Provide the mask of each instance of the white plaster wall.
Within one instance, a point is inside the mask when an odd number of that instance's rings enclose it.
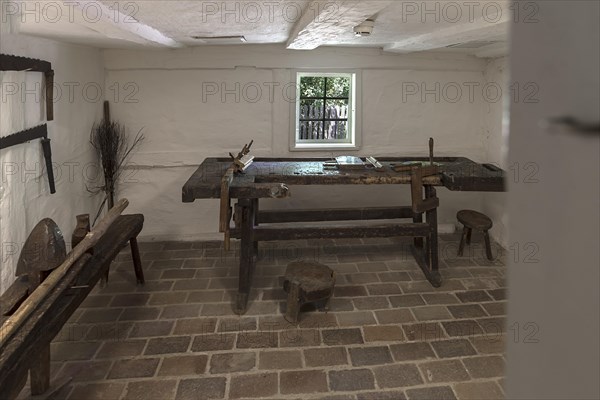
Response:
[[[104,85],[104,74],[100,50],[79,46],[69,45],[43,39],[26,37],[12,33],[4,25],[0,37],[0,52],[43,59],[51,62],[55,73],[55,91],[54,120],[48,123],[49,136],[51,140],[57,193],[50,194],[39,140],[0,151],[0,164],[2,168],[0,187],[0,233],[2,246],[0,268],[0,292],[5,291],[14,279],[14,273],[20,250],[30,231],[41,219],[48,217],[53,218],[62,230],[69,248],[70,237],[75,223],[75,215],[83,213],[95,214],[99,204],[98,196],[93,197],[86,191],[86,184],[94,183],[96,176],[95,157],[89,144],[89,132],[94,121],[101,117],[102,97],[97,98],[93,88],[100,88],[102,93]],[[33,127],[45,121],[45,105],[31,93],[22,98],[23,88],[35,90],[35,83],[42,83],[41,73],[2,73],[2,99],[0,106],[0,134],[4,135],[28,127]],[[19,86],[18,92],[14,94],[7,88],[14,83],[21,83],[24,79],[27,86]],[[73,96],[68,95],[68,86],[73,87]],[[89,89],[86,95],[81,90],[86,84]],[[22,111],[24,115],[14,117]]]
[[[485,159],[489,162],[502,168],[507,172],[507,179],[514,179],[514,175],[507,162],[509,118],[510,101],[519,101],[519,97],[513,96],[518,93],[522,102],[524,96],[534,92],[526,91],[521,87],[512,91],[510,87],[509,64],[508,56],[489,60],[484,73],[485,81],[489,84],[502,88],[503,95],[501,101],[493,102],[485,100],[483,104],[484,122],[484,133],[482,137],[482,141],[484,148]],[[506,193],[485,193],[483,211],[495,222],[490,234],[505,248],[508,248],[507,226],[508,222],[508,215],[506,211]]]
[[[218,200],[199,200],[192,204],[181,204],[181,188],[203,159],[239,151],[242,145],[254,139],[253,155],[262,156],[330,156],[331,152],[289,152],[290,104],[281,88],[291,82],[293,68],[351,68],[362,70],[363,108],[363,145],[358,154],[379,156],[426,155],[428,137],[436,138],[436,156],[467,156],[479,162],[487,161],[485,134],[496,135],[500,130],[487,127],[494,119],[485,117],[481,86],[485,83],[486,61],[467,56],[421,52],[413,55],[392,55],[373,49],[325,48],[309,52],[288,51],[274,46],[255,46],[195,48],[164,51],[105,50],[106,87],[123,87],[131,82],[136,89],[126,101],[122,98],[112,104],[112,116],[136,132],[143,127],[147,140],[133,158],[129,178],[120,188],[120,194],[130,199],[132,211],[145,213],[146,223],[142,235],[147,239],[191,239],[217,238]],[[291,199],[262,202],[265,208],[301,207],[305,208],[408,204],[411,198],[406,187],[369,187],[340,188],[293,187]],[[483,193],[454,193],[442,188],[438,191],[441,198],[440,224],[454,224],[456,211],[462,208],[483,209]],[[213,83],[234,89],[237,82],[241,87],[239,103],[234,94],[203,97],[203,88]],[[441,86],[439,100],[434,94],[403,97],[403,88],[414,83],[435,90],[436,82]],[[458,85],[466,91],[456,100],[455,92],[442,93],[446,85]],[[255,84],[263,88],[262,97],[254,99],[256,92],[249,89],[244,98],[244,88]],[[471,100],[465,84],[479,84]],[[270,98],[267,88],[279,84]]]

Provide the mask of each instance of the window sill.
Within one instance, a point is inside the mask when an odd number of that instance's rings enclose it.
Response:
[[[342,151],[340,150],[349,151],[356,151],[360,150],[360,146],[356,144],[350,143],[337,144],[333,143],[314,143],[309,144],[305,143],[301,144],[295,143],[290,147],[290,151]]]

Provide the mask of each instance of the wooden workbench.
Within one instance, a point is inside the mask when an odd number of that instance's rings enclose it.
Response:
[[[436,287],[441,286],[441,278],[438,270],[437,231],[437,208],[423,213],[414,213],[411,206],[382,208],[268,211],[259,211],[259,198],[284,198],[290,196],[289,186],[300,185],[332,185],[332,191],[335,185],[391,185],[411,183],[411,172],[395,172],[392,167],[411,161],[427,162],[426,158],[407,158],[377,158],[384,167],[382,172],[371,168],[344,171],[324,168],[324,163],[331,160],[322,158],[306,159],[257,158],[244,173],[236,174],[229,188],[229,196],[237,201],[234,217],[235,227],[231,232],[231,237],[241,239],[239,282],[236,311],[242,315],[246,310],[252,276],[256,261],[259,241],[269,241],[323,238],[378,237],[407,236],[414,237],[413,253],[427,279]],[[440,170],[439,174],[423,178],[422,182],[426,199],[436,197],[436,187],[444,187],[453,191],[487,191],[498,192],[504,190],[504,171],[492,165],[476,163],[466,158],[458,157],[434,158]],[[207,158],[183,186],[182,201],[189,204],[197,199],[218,199],[221,195],[221,180],[231,163],[231,158]],[[328,221],[379,220],[385,219],[410,219],[410,222],[348,226],[282,227],[276,224],[282,223]]]

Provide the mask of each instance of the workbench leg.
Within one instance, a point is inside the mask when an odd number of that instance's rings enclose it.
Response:
[[[427,251],[426,256],[428,263],[430,275],[427,278],[434,287],[441,287],[441,276],[439,272],[438,243],[437,208],[434,208],[426,212],[426,221],[430,227],[430,234],[427,241]],[[432,198],[436,197],[436,189],[432,186],[425,186],[425,190],[426,198]]]
[[[415,237],[414,240],[414,246],[419,249],[422,249],[424,245],[423,238],[419,237]],[[419,214],[414,214],[413,218],[413,222],[416,223],[422,223],[423,221],[423,214],[421,213],[417,213]]]
[[[46,392],[50,386],[50,343],[44,345],[37,355],[35,360],[30,370],[30,377],[31,395],[40,395]]]
[[[241,231],[239,281],[239,285],[235,308],[235,313],[241,315],[246,312],[249,295],[251,287],[251,282],[255,264],[254,249],[254,228],[255,214],[254,201],[251,199],[239,199],[238,204],[238,209],[241,213]]]
[[[253,204],[254,214],[254,227],[258,226],[259,203],[259,198],[252,200]],[[258,241],[253,241],[254,257],[254,262],[256,262],[259,258],[259,246]]]
[[[132,255],[132,259],[134,266],[134,270],[136,277],[137,284],[143,285],[145,282],[139,251],[139,248],[136,237],[130,238],[130,246]]]

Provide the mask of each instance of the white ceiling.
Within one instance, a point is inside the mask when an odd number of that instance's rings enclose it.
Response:
[[[282,43],[290,49],[308,50],[323,46],[379,47],[386,51],[402,53],[428,50],[460,52],[486,57],[492,57],[507,54],[508,27],[511,17],[508,0],[486,0],[475,2],[436,1],[330,0],[288,0],[262,1],[232,0],[210,1],[156,0],[130,1],[102,0],[80,0],[76,2],[59,2],[52,0],[26,0],[9,9],[3,8],[3,13],[10,15],[21,33],[105,48],[176,47],[200,46],[213,44],[192,37],[244,36],[247,44]],[[369,18],[375,19],[375,28],[371,37],[355,37],[352,28]],[[467,48],[455,49],[446,46],[466,43]],[[231,43],[242,44],[240,40],[230,40]],[[469,48],[472,42],[476,48]]]

